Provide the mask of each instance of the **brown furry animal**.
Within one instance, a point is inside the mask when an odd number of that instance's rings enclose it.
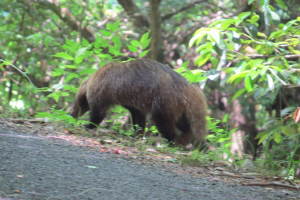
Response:
[[[104,118],[110,107],[116,105],[120,105],[128,109],[132,116],[133,124],[139,126],[144,132],[146,114],[150,113],[155,124],[162,136],[170,142],[173,141],[184,146],[192,142],[197,147],[201,144],[205,144],[205,136],[207,135],[206,124],[206,103],[205,98],[201,91],[196,87],[192,85],[182,76],[170,68],[156,61],[147,59],[140,59],[123,63],[111,63],[104,66],[99,69],[82,83],[77,93],[74,108],[71,114],[75,119],[90,110],[90,120],[91,124],[87,125],[86,128],[95,128]],[[177,134],[179,128],[180,134]]]

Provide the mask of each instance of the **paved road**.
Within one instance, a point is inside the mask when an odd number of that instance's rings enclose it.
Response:
[[[205,178],[202,178],[162,171],[161,167],[145,166],[122,159],[115,155],[101,152],[83,147],[73,146],[64,141],[49,139],[32,135],[2,129],[0,125],[0,199],[6,200],[11,199],[41,200],[48,199],[92,200],[96,199],[106,200],[140,200],[157,199],[166,200],[170,199],[205,200],[253,199],[257,200],[276,199],[289,199],[298,195],[294,190],[293,193],[285,192],[281,189],[268,190],[262,187],[254,187],[235,185],[229,185],[221,181],[211,181]]]

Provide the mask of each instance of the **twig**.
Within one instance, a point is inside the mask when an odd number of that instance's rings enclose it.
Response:
[[[193,2],[192,2],[187,5],[183,7],[182,7],[174,12],[167,14],[163,16],[162,17],[162,21],[163,21],[170,18],[175,15],[183,11],[191,8],[195,6],[195,4],[200,4],[198,3],[207,2],[203,0],[197,0]]]
[[[297,185],[295,186],[282,183],[276,182],[268,182],[264,183],[260,182],[254,182],[250,183],[242,183],[243,185],[250,186],[278,186],[291,188],[295,189],[299,189],[299,186]]]

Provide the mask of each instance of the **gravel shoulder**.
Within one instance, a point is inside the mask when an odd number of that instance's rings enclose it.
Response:
[[[124,159],[120,156],[99,151],[99,149],[76,146],[66,141],[48,138],[31,134],[21,133],[12,130],[4,129],[0,126],[0,199],[6,200],[11,199],[37,200],[50,199],[78,199],[82,200],[89,199],[115,199],[119,200],[132,199],[187,199],[191,200],[196,199],[208,200],[215,199],[250,199],[261,200],[270,199],[300,199],[300,192],[298,191],[279,188],[271,189],[263,187],[253,186],[246,186],[230,184],[209,178],[169,172],[164,168],[156,166],[150,166],[144,165]]]

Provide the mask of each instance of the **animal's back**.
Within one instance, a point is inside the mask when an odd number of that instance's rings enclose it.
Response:
[[[96,98],[109,101],[113,104],[120,104],[124,106],[132,106],[141,109],[144,113],[149,112],[154,101],[164,101],[169,98],[170,101],[178,101],[178,99],[184,99],[185,88],[189,85],[188,81],[183,77],[170,68],[160,63],[153,60],[143,59],[136,60],[123,63],[111,63],[104,66],[95,72],[95,73],[90,81],[94,84],[90,84],[87,95],[100,95]]]

